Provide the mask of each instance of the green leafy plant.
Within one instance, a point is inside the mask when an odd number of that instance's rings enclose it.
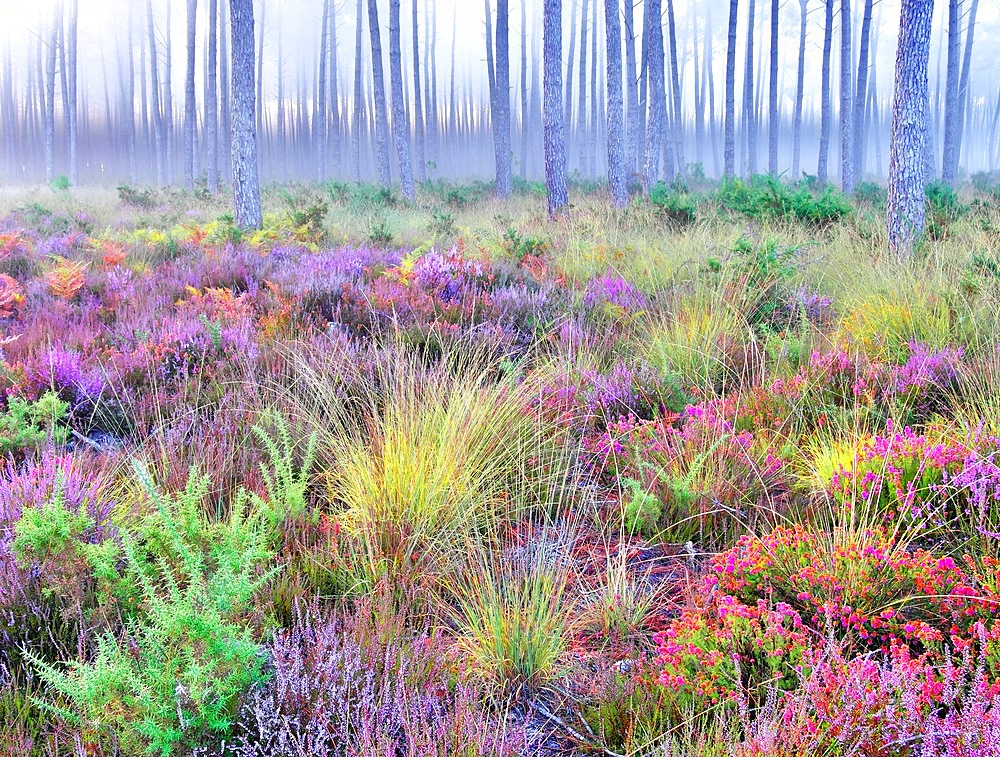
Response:
[[[95,657],[88,661],[74,660],[64,667],[50,664],[28,653],[37,673],[57,698],[41,704],[51,712],[96,734],[111,732],[119,743],[129,749],[164,755],[180,754],[223,737],[231,729],[242,693],[263,678],[263,657],[252,637],[246,611],[256,590],[270,577],[266,567],[272,556],[258,512],[251,508],[246,497],[238,497],[223,519],[209,518],[205,506],[209,480],[192,471],[185,488],[173,496],[159,491],[138,462],[134,473],[154,507],[145,517],[121,534],[121,557],[101,559],[94,569],[123,610],[125,625],[123,636],[107,633],[97,638]]]
[[[379,214],[371,219],[368,224],[366,235],[368,241],[375,246],[379,247],[383,247],[391,245],[393,238],[393,234],[388,222],[387,217],[383,214]]]
[[[648,199],[658,216],[676,226],[685,226],[693,223],[696,219],[696,206],[693,198],[685,190],[669,186],[661,181],[649,191]]]
[[[36,447],[47,440],[58,446],[66,443],[69,431],[61,424],[66,418],[70,403],[60,400],[58,394],[50,391],[42,395],[38,400],[29,401],[19,397],[9,397],[7,411],[0,415],[0,454],[5,455]]]
[[[158,199],[154,190],[148,188],[143,190],[137,190],[126,184],[122,184],[116,187],[120,202],[127,207],[131,207],[146,210],[150,210],[157,205]]]

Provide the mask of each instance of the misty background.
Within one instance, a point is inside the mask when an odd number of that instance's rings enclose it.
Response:
[[[188,72],[189,0],[78,0],[74,36],[72,0],[2,1],[0,72],[0,178],[15,185],[67,176],[73,184],[180,184],[184,183],[185,84]],[[377,180],[371,44],[367,3],[354,0],[255,0],[259,161],[262,180]],[[411,137],[409,149],[416,179],[489,179],[495,170],[487,53],[487,12],[495,33],[496,3],[484,0],[402,0],[402,66],[410,137],[418,132],[415,102],[413,2],[416,6],[422,147]],[[677,77],[667,48],[667,125],[677,137],[687,174],[721,175],[729,0],[673,0]],[[568,116],[569,171],[584,180],[606,176],[606,47],[603,0],[563,0],[564,107]],[[541,87],[542,0],[509,3],[511,136],[514,176],[533,181],[543,178]],[[1000,6],[990,1],[978,3],[963,114],[960,174],[996,170],[1000,80],[995,76]],[[211,163],[209,141],[215,142],[219,179],[228,180],[229,160],[227,1],[216,2],[217,129],[214,139],[207,124],[210,0],[196,0],[194,22],[194,178],[203,183]],[[892,80],[900,11],[898,0],[874,2],[860,179],[881,180],[886,174]],[[736,73],[738,173],[767,169],[770,0],[754,2],[752,119],[743,110],[749,1],[740,0]],[[825,0],[807,0],[800,173],[816,174],[819,148]],[[790,176],[802,0],[783,0],[779,5],[778,92],[778,172]],[[940,171],[945,104],[949,1],[936,2],[930,57],[931,145]],[[840,2],[834,2],[833,50],[830,56],[832,124],[829,175],[839,176]],[[383,65],[388,90],[390,63],[388,0],[378,2]],[[643,74],[643,1],[633,4],[637,77]],[[864,0],[852,3],[852,69],[857,67]],[[962,54],[968,39],[970,0],[960,3]],[[642,168],[642,144],[626,157],[633,173]],[[751,119],[757,129],[751,162],[746,127]],[[46,152],[46,114],[52,112],[51,155]],[[667,1],[663,0],[663,34],[668,45]],[[673,109],[675,77],[680,89],[679,114]],[[75,110],[76,159],[70,155]],[[398,177],[398,158],[391,149],[393,178]]]

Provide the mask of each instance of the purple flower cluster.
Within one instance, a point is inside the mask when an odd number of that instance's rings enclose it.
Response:
[[[241,736],[236,750],[240,757],[293,757],[306,754],[316,757],[364,754],[405,754],[444,757],[455,754],[503,756],[515,754],[520,741],[515,734],[501,732],[500,723],[491,722],[480,706],[474,688],[456,677],[447,651],[435,636],[415,635],[397,615],[386,617],[364,604],[354,614],[324,617],[315,610],[303,613],[292,629],[278,632],[269,647],[271,675],[267,683],[251,693],[240,715]]]
[[[636,311],[647,307],[647,300],[635,285],[622,277],[614,274],[609,271],[606,275],[589,281],[585,290],[583,299],[585,307],[592,309],[608,305],[627,311]]]

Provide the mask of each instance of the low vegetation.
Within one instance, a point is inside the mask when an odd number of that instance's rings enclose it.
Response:
[[[537,186],[518,185],[513,199],[498,204],[487,185],[425,184],[410,203],[381,188],[343,184],[270,186],[262,230],[243,234],[215,197],[126,187],[108,191],[40,190],[5,196],[0,222],[0,755],[529,755],[996,754],[1000,746],[1000,511],[999,194],[988,186],[928,190],[929,227],[914,261],[887,258],[878,189],[863,184],[856,195],[764,178],[685,187],[661,185],[617,215],[598,190],[574,187],[572,211],[548,222]]]

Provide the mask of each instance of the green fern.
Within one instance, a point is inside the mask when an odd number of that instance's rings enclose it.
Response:
[[[296,466],[296,456],[301,445],[294,440],[287,422],[279,416],[272,415],[273,434],[261,425],[254,426],[253,431],[267,454],[267,462],[259,465],[266,492],[266,500],[255,496],[255,505],[274,527],[288,519],[298,518],[307,510],[307,491],[310,481],[310,473],[316,458],[317,433],[313,432],[306,442],[301,462]]]

